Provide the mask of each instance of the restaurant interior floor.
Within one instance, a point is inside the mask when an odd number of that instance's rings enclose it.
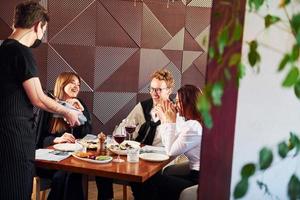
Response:
[[[95,181],[89,181],[88,192],[88,200],[97,200],[97,193],[98,193]],[[123,185],[118,184],[114,184],[114,200],[123,200]],[[130,187],[127,186],[127,200],[133,200],[133,196],[132,196]],[[49,190],[46,191],[46,197],[49,191]],[[36,198],[31,198],[34,199]]]

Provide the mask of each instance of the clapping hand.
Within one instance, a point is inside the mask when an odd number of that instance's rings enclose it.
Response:
[[[176,121],[176,108],[174,104],[169,100],[165,100],[167,101],[164,101],[160,104],[156,105],[154,109],[156,113],[159,117],[162,123],[175,123]]]

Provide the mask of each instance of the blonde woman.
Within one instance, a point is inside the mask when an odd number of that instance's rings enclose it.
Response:
[[[82,138],[87,134],[91,132],[91,118],[87,108],[83,102],[77,98],[80,91],[81,78],[77,74],[73,72],[62,72],[58,77],[55,84],[53,95],[56,100],[65,101],[69,103],[82,112],[88,121],[81,125],[77,126],[71,128],[67,122],[61,117],[47,112],[42,113],[42,117],[39,131],[40,135],[38,147],[47,147],[54,144],[61,143],[74,143],[75,139]],[[37,172],[40,177],[52,179],[51,190],[48,196],[48,199],[84,199],[83,193],[81,175],[73,173],[69,173],[59,170],[60,171],[52,170],[38,169]]]

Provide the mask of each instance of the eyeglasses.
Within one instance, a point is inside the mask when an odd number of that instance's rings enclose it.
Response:
[[[161,90],[170,89],[168,88],[157,88],[149,87],[149,92],[152,93],[153,92],[160,93],[163,91]]]

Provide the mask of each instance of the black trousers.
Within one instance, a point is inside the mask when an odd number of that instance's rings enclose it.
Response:
[[[113,199],[113,180],[109,178],[99,177],[95,177],[95,179],[98,191],[98,200],[102,200]]]
[[[181,193],[184,189],[194,185],[198,184],[199,171],[194,170],[190,170],[189,174],[183,175],[164,175],[159,172],[155,175],[143,183],[131,183],[131,187],[135,200],[164,200],[166,199],[175,200],[179,199]]]
[[[46,178],[51,179],[52,183],[51,184],[51,189],[48,196],[48,200],[83,200],[84,196],[82,184],[82,174],[72,173],[60,170],[50,170],[37,168],[37,175],[42,178]]]

